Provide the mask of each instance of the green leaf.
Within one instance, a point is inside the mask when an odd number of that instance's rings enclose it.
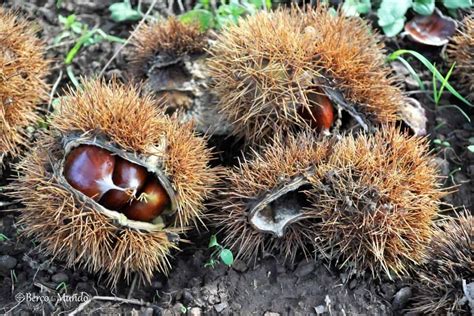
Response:
[[[67,24],[67,18],[63,16],[60,14],[59,13],[58,18],[59,23],[64,25],[65,27]]]
[[[405,15],[408,10],[412,5],[412,0],[382,0],[379,8],[377,11],[378,20],[378,24],[382,27],[392,25],[392,29],[397,29],[393,25],[397,25],[400,24],[400,19],[404,19]]]
[[[396,19],[393,23],[386,25],[382,26],[383,31],[386,36],[391,37],[395,36],[403,30],[405,22],[405,17],[401,17],[403,18]]]
[[[392,61],[396,59],[400,56],[405,54],[409,54],[415,57],[428,69],[433,73],[437,80],[441,82],[445,81],[445,79],[432,63],[429,60],[419,53],[411,50],[399,49],[388,56],[388,60]],[[457,98],[467,105],[472,107],[473,105],[458,93],[447,81],[445,85],[447,90]]]
[[[199,26],[201,31],[205,31],[213,27],[214,27],[214,18],[211,12],[208,11],[203,9],[194,9],[187,12],[179,17],[180,21],[186,24],[190,24],[197,23]]]
[[[75,21],[76,16],[73,14],[69,15],[66,19],[66,21],[65,26],[70,27],[75,23],[76,23],[76,19]]]
[[[70,25],[70,29],[75,33],[78,34],[82,34],[83,32],[83,30],[87,30],[88,28],[88,26],[78,21],[76,21]]]
[[[209,243],[208,248],[210,248],[214,247],[219,246],[219,242],[218,244],[216,235],[212,235],[210,238],[210,239]]]
[[[360,14],[364,14],[368,13],[371,9],[371,4],[370,0],[345,0],[342,9],[346,16],[357,16]]]
[[[435,0],[415,0],[413,3],[413,10],[417,13],[421,15],[430,15],[434,12],[435,4]]]
[[[199,4],[205,9],[208,10],[210,7],[210,0],[199,0]]]
[[[467,146],[467,148],[469,151],[474,153],[474,145],[471,145]]]
[[[443,0],[443,4],[446,8],[451,9],[466,9],[471,7],[472,5],[472,0]]]
[[[221,253],[220,251],[220,256],[221,260],[225,265],[230,266],[232,265],[234,260],[233,255],[233,253],[228,249],[222,249]]]
[[[131,21],[137,21],[141,19],[142,15],[137,10],[133,9],[129,1],[125,0],[124,2],[116,3],[113,4],[109,6],[109,11],[111,12],[111,16],[112,20],[116,22]]]

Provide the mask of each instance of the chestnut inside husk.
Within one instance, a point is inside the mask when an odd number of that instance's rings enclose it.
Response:
[[[154,231],[166,227],[177,208],[175,194],[170,182],[157,165],[156,161],[151,161],[145,157],[118,149],[114,145],[98,138],[90,139],[86,137],[74,137],[63,140],[65,154],[63,160],[59,162],[59,177],[62,183],[75,193],[79,199],[87,203],[93,203],[98,211],[116,220],[121,225],[147,231]]]

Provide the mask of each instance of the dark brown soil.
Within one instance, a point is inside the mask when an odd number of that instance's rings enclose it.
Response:
[[[81,302],[93,296],[114,296],[137,301],[118,302],[96,299],[82,310],[80,314],[131,314],[134,310],[140,315],[195,315],[230,314],[275,316],[280,315],[316,315],[320,313],[327,315],[388,315],[400,313],[410,295],[409,281],[378,281],[350,279],[342,272],[322,261],[308,262],[303,258],[299,258],[294,266],[284,265],[279,258],[268,255],[258,259],[255,265],[249,266],[237,260],[231,269],[221,264],[213,268],[204,266],[211,256],[207,246],[211,232],[200,233],[192,232],[187,238],[196,242],[184,247],[182,252],[176,253],[172,262],[173,268],[169,276],[156,275],[151,285],[121,283],[116,290],[110,289],[102,278],[79,269],[65,269],[62,263],[42,255],[34,240],[20,237],[21,229],[16,223],[18,205],[0,207],[0,230],[8,239],[0,243],[0,313],[9,312],[16,315],[68,313],[76,309]],[[428,96],[422,93],[407,80],[406,88],[425,107],[428,117],[430,138],[448,141],[451,147],[432,148],[437,155],[447,187],[457,185],[458,191],[448,196],[446,202],[474,210],[474,153],[468,151],[467,147],[474,136],[474,126],[469,123],[454,109],[436,110],[433,103]],[[108,6],[116,1],[64,0],[60,9],[56,9],[54,0],[8,0],[2,5],[16,8],[42,28],[41,36],[49,47],[47,55],[54,60],[48,81],[52,85],[60,79],[56,95],[61,95],[62,91],[70,82],[66,74],[63,58],[74,43],[58,46],[53,44],[54,38],[62,31],[57,14],[65,16],[74,13],[77,20],[86,23],[91,27],[98,26],[107,33],[124,38],[128,38],[136,23],[116,23],[111,20]],[[73,70],[76,76],[97,76],[121,44],[102,42],[83,49],[73,63]],[[440,57],[440,49],[432,49],[416,45],[406,40],[398,38],[387,42],[390,51],[399,47],[417,49],[446,71],[447,65]],[[126,61],[120,53],[103,74],[107,80],[115,76],[124,80]],[[6,184],[12,172],[7,169],[0,173],[0,186]],[[430,85],[431,75],[415,63],[423,78]],[[153,12],[165,14],[168,5],[158,4]],[[37,296],[37,301],[21,300],[21,294]],[[74,298],[72,303],[57,298],[64,293]],[[459,104],[447,96],[441,104]],[[226,164],[231,163],[229,155],[224,153],[220,155]],[[474,120],[472,108],[462,106],[468,115]],[[0,195],[0,203],[9,203],[7,199]],[[142,1],[145,8],[153,1]]]

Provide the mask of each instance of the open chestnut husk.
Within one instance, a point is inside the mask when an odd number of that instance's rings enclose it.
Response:
[[[129,71],[131,79],[135,81],[140,81],[144,83],[144,89],[164,101],[160,106],[170,115],[175,115],[180,122],[193,122],[195,131],[211,135],[228,135],[230,126],[218,111],[216,105],[216,95],[210,87],[210,77],[207,65],[208,54],[207,50],[212,44],[211,32],[205,32],[200,30],[198,25],[184,23],[173,17],[152,23],[145,24],[137,30],[131,42],[131,46],[126,56],[130,61]]]
[[[264,253],[272,253],[280,256],[285,260],[292,262],[298,253],[302,253],[309,258],[314,256],[313,240],[317,237],[317,231],[313,229],[309,218],[311,214],[309,210],[309,194],[312,184],[311,180],[317,173],[319,166],[323,163],[330,151],[330,141],[318,139],[314,131],[307,131],[301,134],[285,137],[281,134],[275,135],[271,142],[245,159],[235,168],[227,170],[224,177],[224,183],[218,193],[209,217],[213,223],[224,235],[223,243],[234,251],[237,258],[247,261],[254,261]]]
[[[334,132],[358,129],[368,131],[383,123],[394,122],[397,118],[397,112],[404,99],[401,91],[394,83],[390,69],[386,66],[382,42],[379,36],[370,31],[370,26],[360,18],[348,17],[339,10],[334,16],[323,3],[314,8],[304,8],[279,9],[271,12],[259,12],[227,27],[217,35],[217,41],[208,49],[211,56],[208,63],[212,80],[212,88],[218,96],[218,109],[232,126],[232,135],[245,139],[248,144],[263,143],[274,135],[277,130],[290,133],[310,128],[320,131],[329,130]]]
[[[26,234],[37,239],[45,252],[58,259],[64,260],[67,266],[80,265],[91,272],[104,273],[112,286],[116,286],[118,281],[135,273],[144,281],[149,281],[155,272],[167,273],[169,266],[168,255],[178,247],[179,235],[187,225],[197,222],[205,209],[204,201],[210,196],[217,180],[217,172],[209,166],[211,155],[205,144],[205,139],[195,135],[190,124],[182,125],[158,110],[150,96],[139,96],[138,90],[131,86],[123,86],[115,82],[108,84],[99,80],[86,81],[80,91],[68,91],[52,118],[50,129],[39,135],[35,148],[17,164],[18,178],[8,187],[8,195],[25,205],[19,217]],[[141,203],[140,216],[133,216],[136,201]]]
[[[0,7],[0,175],[5,156],[18,157],[22,151],[22,147],[28,145],[30,141],[25,131],[26,127],[36,124],[39,119],[38,111],[42,102],[47,100],[48,94],[45,78],[48,72],[48,61],[44,58],[45,48],[43,43],[36,36],[37,28],[32,24],[18,15],[16,11],[9,11]]]

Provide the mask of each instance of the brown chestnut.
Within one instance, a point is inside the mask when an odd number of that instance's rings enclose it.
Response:
[[[130,206],[126,207],[123,212],[129,219],[141,221],[151,221],[163,212],[170,203],[170,199],[167,193],[161,185],[156,178],[149,178],[145,185],[142,193],[139,199],[132,202]]]
[[[101,198],[104,193],[115,187],[112,180],[112,176],[115,164],[115,156],[106,150],[93,145],[81,145],[70,152],[66,159],[64,169],[64,176],[71,186],[89,197],[97,201]]]
[[[100,202],[104,207],[114,210],[122,209],[134,196],[135,198],[137,192],[141,190],[147,178],[147,170],[143,167],[128,161],[119,157],[116,157],[115,167],[112,177],[114,184],[126,190],[125,191],[113,189],[104,194],[104,195]]]
[[[334,108],[331,103],[329,99],[326,95],[318,93],[312,93],[308,95],[308,97],[311,103],[311,108],[302,108],[299,114],[302,118],[308,122],[310,127],[318,130],[329,129],[333,124],[335,119]]]

